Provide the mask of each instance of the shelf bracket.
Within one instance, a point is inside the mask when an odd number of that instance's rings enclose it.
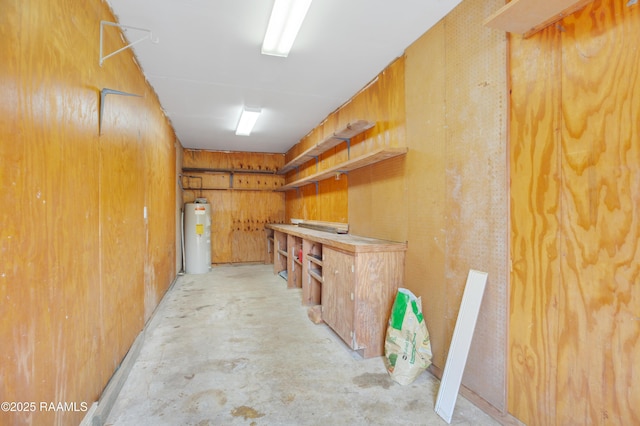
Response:
[[[337,170],[335,173],[335,180],[340,180],[341,175],[347,175],[348,177],[348,171]]]
[[[100,21],[100,54],[99,65],[102,66],[105,60],[143,41],[148,39],[154,43],[158,43],[159,41],[156,37],[155,41],[152,36],[152,32],[146,29],[123,25],[112,22],[106,21]],[[140,31],[147,33],[145,36],[113,52],[103,56],[103,30],[105,25],[117,27],[121,29],[129,29],[133,30]]]
[[[131,96],[134,97],[143,97],[140,95],[134,94],[107,88],[103,88],[100,93],[99,119],[99,137],[101,134],[102,120],[104,111],[104,107],[106,100],[106,96],[109,95]]]
[[[234,185],[233,186],[234,174],[235,173],[231,172],[229,174],[229,188],[232,189],[233,189]]]
[[[314,160],[315,158],[316,172],[318,172],[319,166],[319,156],[313,156]]]
[[[316,193],[316,197],[319,193],[319,182],[317,181],[313,181],[313,182],[315,185]]]
[[[343,138],[336,136],[333,137],[336,139],[338,139],[346,142],[347,144],[347,150],[348,160],[350,160],[350,154],[351,138]]]

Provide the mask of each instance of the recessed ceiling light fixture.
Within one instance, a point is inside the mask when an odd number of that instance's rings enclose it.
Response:
[[[275,0],[274,6],[271,15],[265,36],[262,47],[262,54],[284,57],[287,57],[291,49],[300,28],[310,6],[312,0]]]
[[[238,135],[246,136],[250,135],[253,128],[257,120],[261,113],[261,108],[246,107],[245,105],[241,114],[240,119],[237,126],[235,134]]]

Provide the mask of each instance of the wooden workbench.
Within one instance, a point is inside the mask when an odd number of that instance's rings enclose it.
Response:
[[[300,227],[296,225],[268,224],[264,226],[267,233],[269,258],[274,263],[274,272],[286,278],[288,287],[302,287],[302,304],[307,305],[322,304],[322,318],[352,349],[361,351],[365,358],[383,355],[387,323],[398,287],[403,286],[406,243],[396,242],[346,234],[337,234]]]

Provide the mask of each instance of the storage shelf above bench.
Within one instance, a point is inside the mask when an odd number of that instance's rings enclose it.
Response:
[[[333,177],[338,173],[348,172],[363,167],[391,158],[406,154],[409,149],[405,147],[398,147],[394,148],[382,148],[336,165],[330,168],[284,185],[275,191],[284,191],[297,188],[329,178]]]
[[[345,141],[349,140],[354,137],[375,126],[376,123],[364,120],[359,120],[355,122],[347,124],[345,128],[336,132],[331,136],[311,147],[283,166],[277,173],[280,174],[284,174],[303,164]]]

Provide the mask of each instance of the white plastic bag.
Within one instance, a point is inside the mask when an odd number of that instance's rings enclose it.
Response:
[[[422,313],[421,304],[421,299],[417,297],[408,289],[400,288],[396,296],[389,321],[385,343],[385,362],[387,369],[393,380],[402,385],[410,384],[431,364],[432,354],[429,336]]]

